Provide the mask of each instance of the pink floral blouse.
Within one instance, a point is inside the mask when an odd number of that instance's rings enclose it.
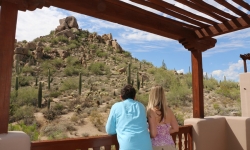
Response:
[[[165,124],[162,124],[158,126],[157,127],[157,133],[156,137],[151,139],[152,141],[152,145],[155,146],[162,146],[171,145],[175,145],[171,135],[170,136],[169,130],[171,127],[169,123]]]

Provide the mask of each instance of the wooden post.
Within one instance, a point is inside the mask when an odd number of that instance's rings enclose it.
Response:
[[[244,65],[244,72],[246,73],[247,72],[247,68],[246,59],[243,59]]]
[[[193,50],[195,51],[191,51],[192,67],[192,78],[193,96],[193,117],[196,118],[204,118],[204,106],[203,89],[203,76],[202,59],[202,52],[198,50]]]
[[[0,134],[2,133],[6,133],[8,132],[9,110],[10,97],[11,87],[11,80],[12,72],[13,56],[15,39],[16,25],[17,21],[18,7],[16,4],[4,1],[1,1],[0,18],[0,71]]]

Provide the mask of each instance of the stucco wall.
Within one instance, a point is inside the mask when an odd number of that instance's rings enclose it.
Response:
[[[28,135],[21,131],[9,131],[8,134],[0,134],[0,150],[30,150],[30,148],[31,144],[30,139]]]
[[[250,73],[243,73],[239,75],[240,79],[239,84],[240,82],[240,86],[241,102],[241,107],[242,117],[250,117]]]
[[[210,116],[212,117],[207,117],[203,119],[196,118],[186,119],[184,122],[185,125],[193,125],[193,142],[194,150],[250,150],[250,118],[248,117],[236,117],[214,116]]]

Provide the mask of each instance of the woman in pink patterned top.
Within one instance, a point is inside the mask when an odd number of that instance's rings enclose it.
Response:
[[[172,111],[167,105],[165,94],[163,87],[159,86],[156,86],[151,89],[149,96],[149,100],[147,108],[148,121],[149,125],[149,129],[153,147],[154,150],[176,150],[174,142],[170,134],[179,131],[179,127],[176,119]]]

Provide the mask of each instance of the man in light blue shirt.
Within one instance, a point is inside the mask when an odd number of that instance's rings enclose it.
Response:
[[[139,102],[134,100],[136,93],[135,89],[130,85],[126,85],[121,91],[121,97],[123,101],[115,103],[112,107],[107,121],[106,128],[106,132],[111,135],[116,134],[118,139],[120,150],[152,150],[152,146],[148,129],[145,106]]]

